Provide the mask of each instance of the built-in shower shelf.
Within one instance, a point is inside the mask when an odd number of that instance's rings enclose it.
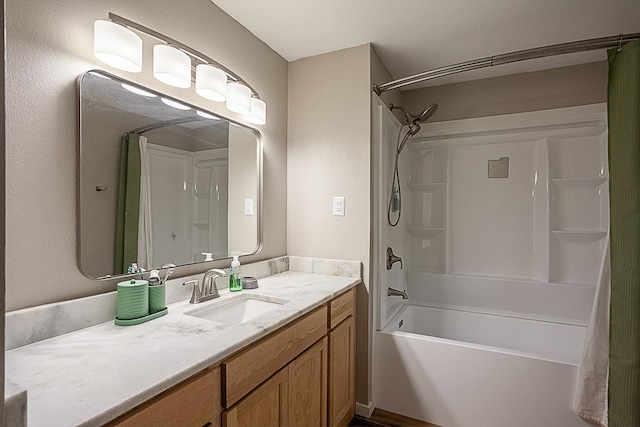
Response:
[[[193,193],[196,197],[201,198],[206,198],[210,197],[210,192],[200,191],[194,191]]]
[[[446,187],[446,183],[427,183],[423,184],[409,184],[408,187],[411,191],[426,193],[430,193],[433,192],[438,191]]]
[[[437,236],[446,230],[443,228],[435,228],[415,227],[408,227],[407,229],[410,233],[419,237],[428,238],[432,238]]]
[[[552,179],[552,181],[559,185],[567,187],[598,187],[603,184],[607,181],[607,177],[592,177],[588,178],[560,178]]]
[[[209,227],[209,223],[207,222],[194,222],[193,225],[198,228],[201,229],[208,229]]]
[[[606,231],[575,231],[553,230],[552,234],[562,240],[569,242],[591,242],[603,239],[607,235]]]

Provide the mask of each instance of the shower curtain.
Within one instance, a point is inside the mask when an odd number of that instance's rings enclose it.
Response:
[[[608,389],[609,315],[611,277],[610,254],[610,239],[607,235],[602,261],[600,266],[598,280],[587,333],[576,389],[574,401],[574,410],[576,414],[585,419],[604,427],[608,426],[608,403],[607,399]]]
[[[138,224],[138,265],[143,267],[148,270],[152,268],[152,231],[151,208],[151,191],[150,187],[151,181],[151,175],[150,162],[146,137],[140,135],[139,140],[140,164],[140,190]]]
[[[610,188],[611,286],[609,341],[609,406],[608,417],[610,426],[640,426],[640,39],[608,52],[609,70],[608,101]]]
[[[116,233],[115,258],[114,273],[119,274],[127,273],[128,268],[134,261],[148,270],[150,266],[151,246],[151,237],[149,175],[149,163],[146,145],[147,138],[138,134],[130,133],[122,137],[118,197]]]

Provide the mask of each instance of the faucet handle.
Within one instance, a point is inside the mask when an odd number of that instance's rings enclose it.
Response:
[[[193,285],[193,289],[192,294],[190,301],[190,303],[199,303],[201,298],[201,294],[199,286],[199,281],[197,280],[191,280],[186,282],[185,283],[184,281],[183,286]]]
[[[391,247],[388,247],[386,251],[386,268],[387,270],[391,270],[392,266],[395,262],[400,262],[400,267],[402,270],[403,266],[402,258],[395,255]]]

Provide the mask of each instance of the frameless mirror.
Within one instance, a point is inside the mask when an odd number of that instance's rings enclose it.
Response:
[[[259,246],[259,225],[261,149],[260,137],[257,131],[231,122],[211,113],[101,71],[89,71],[79,78],[80,123],[79,142],[79,216],[78,257],[81,271],[90,278],[103,279],[126,274],[131,263],[148,270],[170,263],[182,265],[255,253]]]

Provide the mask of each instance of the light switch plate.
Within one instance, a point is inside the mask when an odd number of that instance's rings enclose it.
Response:
[[[244,215],[246,216],[250,216],[254,215],[254,208],[253,199],[245,199],[244,202]]]
[[[333,216],[345,216],[345,197],[341,196],[334,196],[333,199]]]

